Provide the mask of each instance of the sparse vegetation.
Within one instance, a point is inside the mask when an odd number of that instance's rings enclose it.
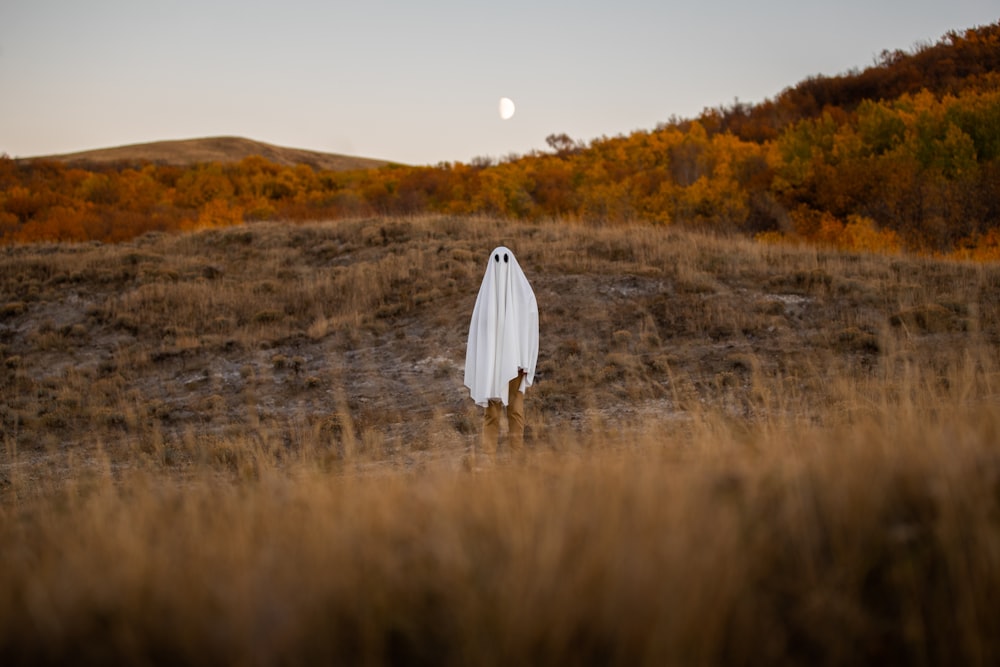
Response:
[[[0,422],[0,662],[4,663],[280,663],[993,664],[1000,656],[993,625],[1000,597],[1000,402],[1000,266],[781,246],[648,226],[610,227],[446,217],[356,219],[296,225],[262,223],[177,236],[149,235],[118,245],[8,245],[0,255]],[[528,458],[487,467],[476,454],[480,415],[462,386],[465,337],[486,251],[501,242],[513,248],[536,290],[542,320],[538,378],[528,397]]]

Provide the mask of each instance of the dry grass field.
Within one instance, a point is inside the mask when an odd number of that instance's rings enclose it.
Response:
[[[1000,655],[1000,267],[897,256],[855,255],[709,236],[667,228],[514,223],[486,218],[422,217],[284,225],[265,223],[177,236],[148,235],[126,244],[10,246],[0,250],[0,664],[19,664],[789,664],[996,664]],[[512,248],[537,293],[541,340],[537,382],[528,392],[527,456],[489,463],[476,451],[481,416],[461,384],[467,327],[489,250],[500,243]]]
[[[238,162],[246,157],[259,156],[275,164],[289,166],[304,164],[319,169],[335,170],[372,169],[386,165],[387,161],[382,160],[284,147],[243,138],[222,136],[194,139],[162,141],[136,144],[27,159],[57,160],[70,165],[83,165],[94,166],[144,162],[185,166],[215,162],[224,163]]]

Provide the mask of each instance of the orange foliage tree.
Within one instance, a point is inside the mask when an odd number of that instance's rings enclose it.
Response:
[[[279,219],[292,220],[434,212],[457,215],[478,213],[534,220],[555,218],[584,219],[610,224],[644,221],[654,224],[689,225],[859,250],[890,252],[903,249],[985,258],[994,255],[1000,226],[1000,23],[946,38],[913,54],[888,53],[876,67],[839,77],[811,79],[760,105],[708,110],[694,121],[672,121],[653,130],[581,142],[559,133],[547,137],[550,152],[421,167],[394,165],[367,171],[332,172],[303,165],[288,167],[255,156],[233,164],[203,164],[187,167],[155,165],[70,168],[57,162],[0,160],[0,242],[97,240],[118,241],[146,232],[235,225],[248,220]],[[925,90],[902,81],[922,68],[932,74]]]

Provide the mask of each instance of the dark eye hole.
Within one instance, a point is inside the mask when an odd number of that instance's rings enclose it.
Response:
[[[507,263],[508,263],[509,260],[508,255],[506,252],[504,255],[504,262]]]
[[[496,262],[499,262],[499,254],[495,254],[495,256],[494,257]]]

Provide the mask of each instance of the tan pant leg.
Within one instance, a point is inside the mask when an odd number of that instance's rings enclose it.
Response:
[[[523,378],[523,373],[519,373],[518,377],[512,380],[509,385],[509,399],[507,409],[507,414],[510,446],[512,453],[521,453],[523,449],[523,438],[525,422],[524,413],[524,393],[519,391],[520,384]]]
[[[500,401],[490,401],[484,412],[484,416],[482,436],[482,449],[483,453],[490,457],[495,456],[499,434],[499,421],[503,406]]]

